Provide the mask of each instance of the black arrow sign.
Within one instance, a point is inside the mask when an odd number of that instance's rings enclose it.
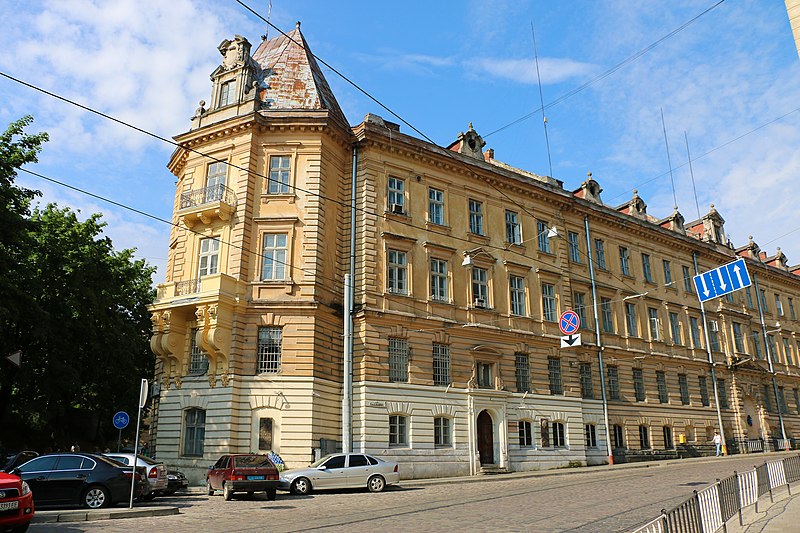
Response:
[[[571,346],[579,339],[579,335],[570,335],[563,338],[564,342],[565,342],[570,346]]]

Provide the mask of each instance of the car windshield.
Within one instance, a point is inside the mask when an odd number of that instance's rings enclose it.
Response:
[[[264,455],[250,455],[246,456],[238,456],[234,458],[236,467],[266,467],[273,466],[268,456]]]

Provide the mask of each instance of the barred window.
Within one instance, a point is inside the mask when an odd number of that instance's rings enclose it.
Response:
[[[450,351],[448,345],[434,343],[432,348],[433,362],[433,375],[434,385],[447,385],[451,383],[450,374]]]
[[[408,382],[408,377],[409,348],[407,339],[389,337],[389,380],[392,382]]]
[[[636,401],[641,402],[645,400],[645,389],[642,369],[638,369],[634,368],[633,373],[634,389]]]
[[[209,362],[207,356],[200,346],[196,343],[198,328],[194,328],[191,330],[190,349],[190,361],[188,370],[189,374],[204,374],[208,371]]]
[[[595,424],[585,424],[585,440],[587,448],[597,448],[597,441],[596,428]]]
[[[281,367],[282,343],[282,329],[279,327],[259,327],[258,332],[257,365],[257,371],[260,373],[276,373],[280,371]]]
[[[660,403],[668,403],[668,389],[667,391],[665,372],[661,371],[656,371],[656,375],[658,391],[659,399]]]
[[[689,393],[687,375],[685,374],[679,374],[678,377],[680,393],[681,401],[682,405],[690,405],[690,397]]]
[[[609,400],[620,400],[620,390],[619,385],[618,366],[608,366],[607,370]]]
[[[594,399],[592,378],[591,363],[580,363],[580,374],[581,394],[583,399]]]
[[[290,156],[270,156],[269,180],[267,190],[268,194],[289,194],[290,163]]]
[[[548,357],[548,363],[549,385],[550,393],[554,395],[559,395],[563,394],[561,367],[561,359],[554,357]]]
[[[515,367],[516,387],[518,392],[530,392],[530,381],[529,358],[528,354],[518,353],[515,356]]]
[[[701,403],[702,406],[710,406],[709,400],[709,396],[707,384],[707,378],[704,376],[699,376],[698,379],[699,387],[700,391]]]
[[[451,419],[444,417],[434,417],[434,445],[438,447],[448,447],[452,446],[451,429]]]
[[[532,425],[530,421],[524,420],[520,420],[518,423],[518,427],[519,447],[530,447],[533,445],[532,432]]]
[[[408,445],[407,420],[407,417],[402,415],[389,415],[389,447],[402,447]]]

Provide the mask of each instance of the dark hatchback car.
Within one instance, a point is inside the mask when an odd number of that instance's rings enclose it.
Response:
[[[71,506],[78,505],[89,508],[100,508],[128,501],[130,497],[132,469],[100,455],[79,453],[64,453],[39,456],[14,469],[13,473],[27,482],[31,489],[36,507],[53,506]],[[134,495],[138,497],[148,484],[138,474]]]

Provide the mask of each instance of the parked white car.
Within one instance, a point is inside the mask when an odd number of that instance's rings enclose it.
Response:
[[[165,465],[146,456],[138,455],[136,463],[136,466],[145,468],[146,474],[150,489],[150,494],[143,496],[143,499],[151,499],[157,495],[166,493],[168,486],[167,469]],[[125,465],[131,465],[134,455],[131,453],[106,453],[105,456],[109,458]]]
[[[300,495],[309,494],[312,490],[366,487],[370,492],[382,492],[387,485],[397,484],[399,480],[399,468],[397,463],[382,460],[366,454],[350,453],[352,454],[331,454],[322,458],[305,468],[287,470],[281,473],[279,488]]]

